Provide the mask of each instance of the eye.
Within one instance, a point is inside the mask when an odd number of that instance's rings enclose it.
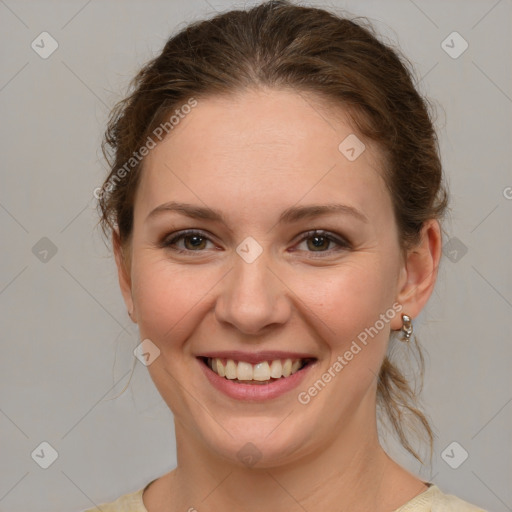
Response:
[[[339,247],[334,251],[347,250],[351,248],[350,243],[344,239],[324,230],[314,230],[306,233],[304,235],[300,240],[301,243],[306,242],[307,251],[315,253],[326,253],[330,254],[334,250],[326,250],[330,244],[333,243]]]
[[[187,230],[177,234],[173,237],[164,239],[161,243],[161,247],[168,248],[179,253],[194,252],[201,252],[205,247],[205,241],[210,240],[202,232],[195,230]],[[176,247],[175,246],[179,240],[183,240],[185,249]]]
[[[160,243],[160,247],[164,248],[168,248],[178,253],[204,252],[207,247],[207,243],[211,242],[210,238],[200,231],[194,230],[186,230],[172,235],[166,238]],[[351,247],[350,242],[332,233],[322,230],[313,230],[304,234],[298,242],[302,243],[306,242],[306,252],[331,254],[333,249],[327,249],[332,243],[339,247],[333,251],[349,250]],[[183,246],[179,247],[177,243],[183,241]],[[296,251],[298,249],[293,249],[292,252]]]

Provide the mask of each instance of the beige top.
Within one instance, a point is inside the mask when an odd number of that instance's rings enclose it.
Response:
[[[453,495],[444,494],[436,485],[429,483],[429,488],[416,496],[393,512],[486,512],[485,510],[469,503]],[[99,505],[99,507],[86,510],[85,512],[148,512],[143,503],[142,496],[144,491],[154,480],[144,487],[135,492],[123,495],[112,502]]]

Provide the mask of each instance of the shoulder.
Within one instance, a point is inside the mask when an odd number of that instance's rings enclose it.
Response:
[[[444,493],[440,488],[433,484],[426,490],[401,507],[395,512],[486,512],[485,510],[458,497],[454,495]]]
[[[432,503],[432,512],[486,512],[485,510],[458,497],[454,495],[444,493],[435,485],[437,491],[434,496]]]
[[[142,500],[142,495],[145,488],[143,488],[131,493],[125,494],[119,497],[114,501],[100,504],[93,508],[88,509],[82,512],[147,512],[147,511]]]

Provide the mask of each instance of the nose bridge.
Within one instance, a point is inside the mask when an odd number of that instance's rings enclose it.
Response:
[[[248,333],[256,333],[268,325],[285,322],[289,312],[289,307],[284,292],[285,288],[270,269],[271,263],[268,250],[262,251],[253,260],[255,247],[249,240],[246,245],[241,243],[234,258],[233,269],[228,275],[224,283],[221,295],[218,299],[216,309],[216,315],[219,321],[230,323],[241,331]]]

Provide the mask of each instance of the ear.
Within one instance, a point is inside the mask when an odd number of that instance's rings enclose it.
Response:
[[[432,293],[436,282],[441,254],[441,232],[438,220],[432,219],[425,222],[420,233],[420,243],[408,250],[400,275],[397,300],[403,307],[400,314],[395,317],[391,323],[391,329],[400,330],[402,326],[401,314],[406,314],[413,319],[417,317],[426,304]]]
[[[118,232],[114,230],[112,234],[112,242],[118,273],[118,279],[123,298],[130,317],[134,323],[137,323],[135,310],[133,302],[131,281],[130,264],[129,257],[128,259],[123,249]]]

